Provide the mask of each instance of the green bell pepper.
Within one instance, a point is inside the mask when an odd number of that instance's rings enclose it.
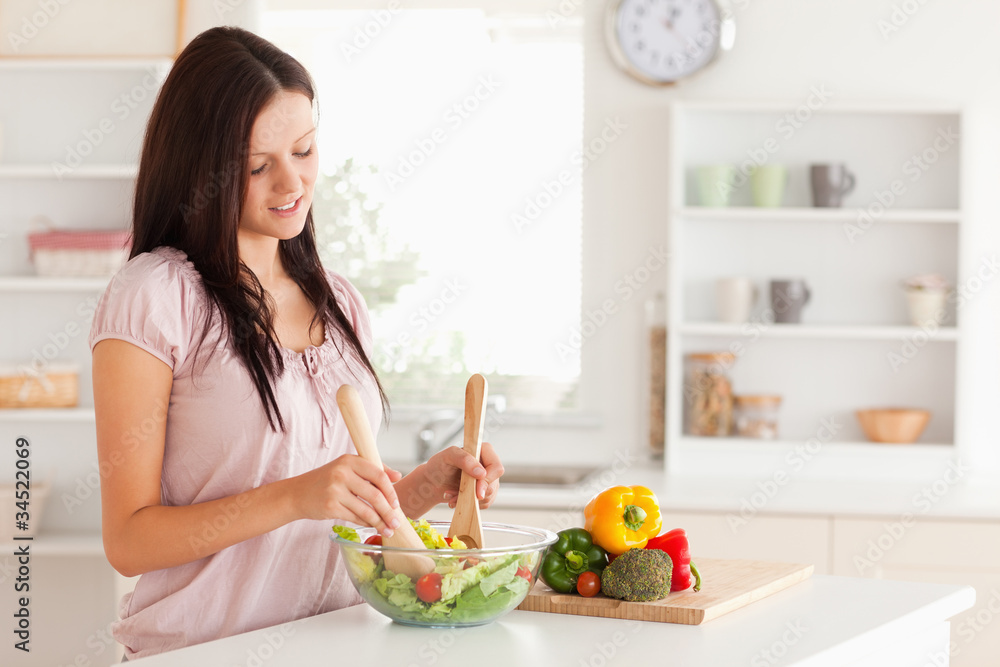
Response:
[[[580,574],[587,571],[592,571],[600,576],[608,562],[607,552],[599,546],[595,545],[589,532],[583,528],[571,528],[559,532],[557,541],[548,549],[542,563],[541,574],[545,583],[558,593],[570,593],[574,591]]]

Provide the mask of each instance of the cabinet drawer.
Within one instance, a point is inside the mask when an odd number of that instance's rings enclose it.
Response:
[[[714,558],[745,559],[806,563],[814,564],[817,575],[829,573],[830,545],[830,520],[822,517],[799,517],[757,516],[737,526],[733,526],[725,513],[677,512],[665,512],[664,517],[664,530],[675,528],[684,528],[688,534],[693,555]]]
[[[953,570],[978,570],[1000,572],[1000,523],[951,520],[932,520],[917,516],[903,523],[902,516],[879,520],[867,519],[834,519],[834,574],[849,576],[871,576],[868,571],[882,567],[924,568],[931,569],[942,567]]]

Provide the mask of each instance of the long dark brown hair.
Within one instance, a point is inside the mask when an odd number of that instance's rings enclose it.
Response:
[[[275,396],[274,383],[285,369],[273,326],[274,316],[268,297],[260,282],[239,257],[237,234],[250,174],[249,147],[255,118],[279,92],[297,92],[315,101],[314,87],[309,73],[298,61],[263,38],[237,27],[216,27],[197,35],[177,58],[158,95],[146,129],[134,199],[132,257],[165,245],[184,251],[200,273],[210,301],[222,318],[225,332],[254,383],[272,428],[286,430]],[[351,324],[335,297],[317,253],[311,207],[303,231],[293,239],[278,241],[283,267],[317,309],[310,328],[320,322],[333,325],[374,378],[384,407],[388,404],[380,381]]]

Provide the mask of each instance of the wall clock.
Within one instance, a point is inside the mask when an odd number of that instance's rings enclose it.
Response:
[[[608,45],[617,64],[629,74],[643,83],[660,86],[673,84],[700,71],[716,59],[720,53],[732,47],[735,35],[735,24],[731,10],[722,7],[714,0],[613,0],[609,5],[606,25]]]

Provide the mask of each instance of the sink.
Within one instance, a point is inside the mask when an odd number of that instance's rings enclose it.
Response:
[[[514,464],[504,464],[505,473],[501,479],[502,484],[545,486],[570,486],[578,484],[591,475],[602,469],[596,466],[578,466],[550,464]],[[386,461],[387,465],[405,474],[417,466],[414,461]]]
[[[533,464],[513,464],[504,466],[505,470],[500,483],[511,484],[562,486],[578,484],[591,475],[598,472],[601,468],[590,466],[572,466]]]

